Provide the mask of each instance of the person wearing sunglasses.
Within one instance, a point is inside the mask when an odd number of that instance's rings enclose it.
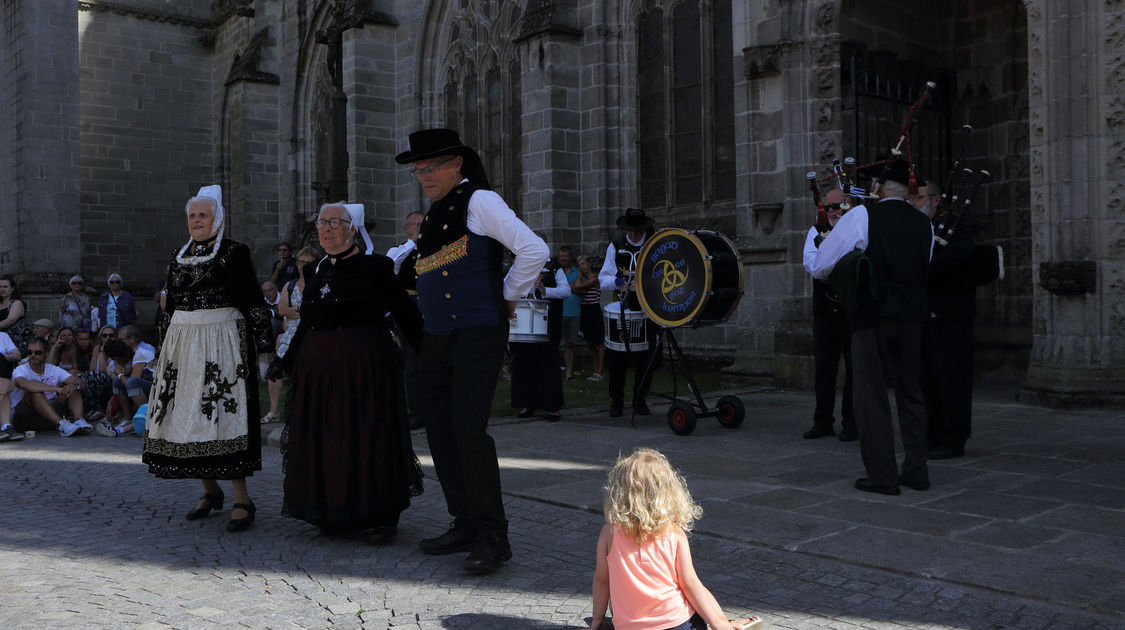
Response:
[[[90,298],[85,292],[85,281],[80,275],[71,276],[69,283],[70,291],[61,297],[59,309],[59,327],[69,327],[74,330],[91,329],[91,316],[92,302]]]
[[[840,441],[853,441],[858,439],[852,399],[852,367],[850,347],[851,333],[847,317],[836,293],[827,282],[813,280],[814,393],[816,401],[813,416],[813,425],[801,435],[805,440],[834,435],[836,387],[840,358],[844,360],[845,374],[842,397]],[[843,214],[844,192],[837,188],[826,192],[823,201],[828,218],[829,230],[837,224]],[[803,252],[803,266],[811,273],[820,242],[820,227],[813,225],[807,234]]]
[[[258,378],[255,353],[271,349],[269,313],[260,292],[249,247],[224,237],[224,212],[221,186],[213,185],[201,188],[184,206],[189,239],[175,254],[169,266],[163,340],[158,356],[148,364],[154,375],[145,423],[142,460],[159,479],[200,479],[205,493],[185,516],[187,520],[201,519],[222,508],[225,496],[217,480],[231,480],[235,499],[226,530],[240,533],[253,525],[257,511],[248,494],[246,478],[261,468]]]
[[[124,289],[122,276],[116,273],[108,275],[107,282],[108,290],[102,293],[99,299],[98,314],[102,324],[116,328],[133,324],[137,321],[137,315],[135,301],[132,295]]]
[[[94,429],[83,417],[83,401],[81,393],[83,382],[79,377],[47,362],[48,342],[40,336],[28,342],[28,361],[13,370],[12,379],[15,388],[10,396],[14,422],[20,430],[35,430],[47,423],[66,438],[76,434],[87,435]]]

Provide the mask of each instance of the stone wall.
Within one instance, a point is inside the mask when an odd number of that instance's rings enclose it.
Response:
[[[111,272],[120,272],[133,290],[147,297],[156,281],[161,278],[173,251],[187,240],[182,206],[201,185],[211,183],[215,155],[212,128],[210,51],[199,41],[207,20],[170,11],[166,13],[126,14],[88,10],[78,14],[78,36],[81,98],[79,138],[81,144],[80,177],[75,181],[81,190],[82,267],[92,285],[103,291],[104,279]],[[183,22],[158,20],[161,15],[183,17]]]
[[[81,270],[81,241],[78,188],[79,140],[77,131],[79,114],[77,22],[76,4],[63,0],[45,0],[33,3],[9,0],[2,3],[4,71],[3,75],[5,123],[4,168],[0,177],[4,218],[0,219],[0,273],[18,273],[22,292],[65,292],[67,278]]]

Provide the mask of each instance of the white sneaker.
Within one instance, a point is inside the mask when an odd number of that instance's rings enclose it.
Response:
[[[94,425],[94,429],[97,434],[104,437],[116,437],[120,434],[113,428],[104,423],[98,423]]]
[[[63,418],[58,425],[58,430],[62,437],[69,437],[75,434],[80,429],[75,424]]]
[[[93,427],[83,418],[78,418],[77,420],[73,421],[73,425],[78,428],[78,433],[81,435],[90,435],[93,431]]]

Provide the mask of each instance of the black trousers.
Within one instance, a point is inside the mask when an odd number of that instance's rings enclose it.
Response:
[[[816,404],[813,421],[815,426],[828,430],[832,429],[835,422],[834,413],[837,375],[840,358],[843,357],[845,369],[845,378],[841,405],[842,427],[846,429],[855,427],[855,416],[853,410],[852,378],[853,370],[850,345],[851,333],[847,319],[841,316],[814,316],[814,342],[815,388]]]
[[[933,319],[924,330],[922,361],[922,389],[927,408],[929,445],[962,449],[971,434],[973,371],[973,322],[971,318],[956,319]]]
[[[898,486],[898,471],[895,453],[895,438],[887,387],[887,374],[895,375],[895,396],[899,419],[899,427],[905,455],[901,470],[902,474],[928,481],[926,423],[925,406],[921,395],[920,376],[920,360],[923,324],[915,322],[880,320],[872,327],[852,331],[852,358],[854,374],[854,404],[862,459],[869,480],[878,485]]]
[[[423,413],[427,438],[436,472],[450,512],[458,526],[482,533],[492,532],[507,533],[507,523],[502,498],[498,463],[494,440],[486,433],[489,415],[510,328],[508,322],[500,325],[457,330],[445,335],[424,334],[419,371],[424,388]]]
[[[626,372],[629,367],[633,368],[634,376],[631,402],[635,404],[644,402],[650,387],[653,372],[659,367],[661,357],[657,356],[650,372],[646,376],[645,371],[655,354],[655,337],[649,336],[649,349],[638,352],[623,352],[606,349],[605,354],[605,368],[607,372],[607,381],[612,407],[623,407]]]
[[[527,408],[548,411],[559,411],[563,405],[563,396],[562,375],[559,369],[558,342],[553,339],[551,343],[508,343],[511,354],[511,407],[516,408]]]

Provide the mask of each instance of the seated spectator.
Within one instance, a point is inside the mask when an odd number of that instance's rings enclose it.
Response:
[[[59,329],[58,335],[54,342],[51,346],[46,359],[47,363],[57,366],[73,374],[77,373],[75,368],[76,364],[76,342],[74,330],[69,327],[64,326]]]
[[[108,415],[103,423],[96,427],[99,434],[110,437],[115,437],[133,431],[132,418],[136,409],[147,403],[152,385],[153,376],[148,364],[154,359],[154,353],[139,344],[152,348],[146,343],[138,341],[136,346],[132,345],[125,339],[120,338],[106,342],[103,346],[103,351],[113,363],[112,376],[112,386],[114,394],[120,406],[120,423],[115,423],[115,418]],[[126,333],[130,326],[126,326],[119,332],[119,336]],[[135,336],[127,338],[135,340]]]
[[[33,334],[26,318],[26,304],[22,301],[14,275],[9,274],[0,278],[0,332],[6,333],[22,354],[26,354],[26,344]]]
[[[87,420],[91,422],[101,420],[106,414],[101,410],[105,408],[112,394],[112,381],[107,371],[108,362],[101,350],[101,346],[96,342],[93,334],[89,331],[77,331],[75,347],[75,368],[71,371],[84,380],[83,394],[84,406],[87,411]],[[107,340],[115,337],[115,332],[110,326],[103,329],[108,336]]]
[[[11,379],[14,368],[21,358],[20,352],[11,338],[7,333],[0,332],[0,442],[9,441],[17,441],[23,439],[23,434],[14,430],[11,424],[11,406],[8,398],[14,389]]]
[[[37,337],[44,339],[50,344],[53,343],[55,325],[53,321],[45,318],[41,318],[32,322],[32,338]]]
[[[81,276],[75,275],[70,280],[70,292],[62,296],[59,308],[59,315],[60,327],[69,327],[73,330],[82,329],[88,329],[92,328],[91,317],[92,304],[90,298],[85,293],[85,282]]]
[[[45,362],[49,344],[44,338],[35,337],[29,343],[28,362],[14,369],[12,379],[15,388],[10,397],[14,424],[21,430],[35,429],[45,421],[50,423],[64,438],[77,434],[88,434],[93,430],[83,417],[83,403],[81,394],[82,380],[59,367]]]
[[[122,277],[118,273],[113,273],[107,278],[108,291],[102,293],[99,300],[98,309],[100,323],[116,328],[136,323],[137,316],[134,298],[128,291],[124,290]]]

